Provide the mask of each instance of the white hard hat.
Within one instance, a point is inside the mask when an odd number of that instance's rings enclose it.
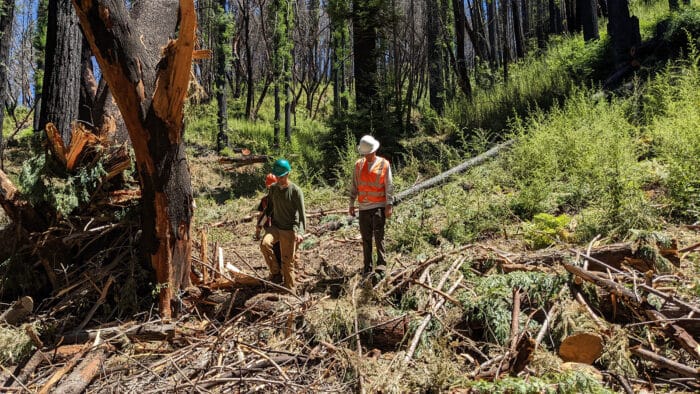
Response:
[[[363,155],[370,154],[374,152],[379,148],[380,144],[375,138],[370,135],[366,135],[361,138],[357,148],[359,153]]]

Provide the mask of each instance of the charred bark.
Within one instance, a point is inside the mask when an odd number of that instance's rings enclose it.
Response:
[[[379,10],[375,2],[368,0],[354,0],[352,15],[353,31],[354,77],[357,109],[370,111],[378,107],[379,103],[378,92],[377,69],[377,33],[378,23],[377,19]]]
[[[628,0],[608,0],[609,21],[607,29],[612,41],[613,53],[616,68],[621,68],[635,64],[635,55],[636,49],[641,45],[641,38],[638,18],[630,15],[628,4]]]
[[[511,0],[511,5],[513,21],[513,25],[515,41],[515,50],[517,58],[523,58],[525,55],[525,40],[521,18],[521,8],[519,5],[518,0]]]
[[[466,62],[465,45],[466,17],[463,0],[452,0],[452,4],[455,24],[455,42],[456,46],[455,65],[456,70],[459,80],[459,85],[462,91],[470,101],[472,98],[471,86],[468,73]]]
[[[183,104],[188,85],[195,38],[196,19],[193,2],[189,0],[176,1],[142,2],[134,4],[131,17],[122,0],[101,0],[97,1],[73,0],[84,32],[98,61],[104,77],[113,89],[113,94],[126,123],[134,150],[142,192],[142,253],[154,268],[160,297],[159,301],[160,313],[165,319],[171,316],[171,300],[178,291],[189,284],[191,242],[190,235],[190,223],[193,213],[191,184],[183,140]],[[165,41],[171,36],[175,36],[177,31],[177,40]]]
[[[577,1],[578,13],[579,14],[583,30],[584,40],[587,41],[597,40],[599,37],[598,26],[597,9],[595,0],[580,0],[582,1]]]
[[[0,3],[0,59],[9,59],[9,52],[12,34],[14,11],[14,0]],[[3,158],[2,147],[5,143],[1,131],[4,120],[5,108],[5,104],[7,97],[8,90],[7,75],[8,70],[7,61],[0,61],[0,168],[3,168],[2,162]]]
[[[39,129],[43,130],[48,122],[54,123],[66,144],[70,143],[71,131],[71,122],[78,119],[80,87],[82,58],[82,46],[83,40],[75,11],[71,5],[70,0],[49,1],[46,46],[45,69],[43,84],[42,101],[39,124]]]
[[[444,111],[445,88],[443,78],[443,63],[442,59],[441,46],[439,42],[440,18],[438,12],[438,2],[435,0],[426,0],[427,17],[425,26],[426,32],[426,42],[429,60],[431,59],[428,66],[429,88],[429,99],[430,107],[439,115],[443,115]]]
[[[217,40],[216,69],[216,95],[218,107],[217,123],[218,131],[216,140],[217,146],[217,152],[221,152],[228,144],[227,127],[228,129],[227,118],[226,78],[226,52],[224,48],[229,43],[225,42],[227,26],[226,22],[221,21],[225,12],[227,0],[220,0],[219,11],[222,15],[219,15],[218,22]]]

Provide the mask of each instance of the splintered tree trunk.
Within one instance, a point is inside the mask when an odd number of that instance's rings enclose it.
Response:
[[[52,122],[60,132],[63,140],[66,145],[70,142],[71,130],[70,123],[78,118],[82,57],[82,37],[75,12],[71,6],[70,0],[49,1],[48,14],[48,21],[46,42],[45,71],[43,83],[42,102],[39,124],[39,129],[43,130],[48,122]]]
[[[142,251],[154,268],[158,284],[160,315],[165,318],[171,317],[171,300],[176,292],[189,284],[191,243],[190,224],[193,212],[191,184],[183,140],[183,103],[188,87],[195,36],[196,20],[193,0],[173,0],[164,0],[134,3],[130,16],[123,0],[73,0],[82,28],[122,114],[132,142],[142,190]],[[170,36],[177,36],[176,40],[167,41]]]

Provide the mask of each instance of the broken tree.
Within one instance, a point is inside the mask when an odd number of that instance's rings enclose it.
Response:
[[[189,285],[191,243],[190,226],[193,211],[191,183],[183,139],[183,107],[188,86],[195,39],[196,17],[193,0],[163,0],[134,3],[130,11],[122,0],[73,0],[82,28],[125,121],[134,150],[142,193],[142,252],[154,267],[160,293],[159,305],[161,317],[171,317],[171,300],[176,291]]]

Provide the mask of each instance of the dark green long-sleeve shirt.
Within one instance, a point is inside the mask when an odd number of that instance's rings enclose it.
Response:
[[[277,184],[271,185],[268,196],[268,205],[265,210],[265,214],[272,217],[272,225],[283,230],[293,230],[297,234],[304,235],[306,224],[305,210],[303,192],[298,186],[293,183],[289,182],[288,187],[283,189]]]

